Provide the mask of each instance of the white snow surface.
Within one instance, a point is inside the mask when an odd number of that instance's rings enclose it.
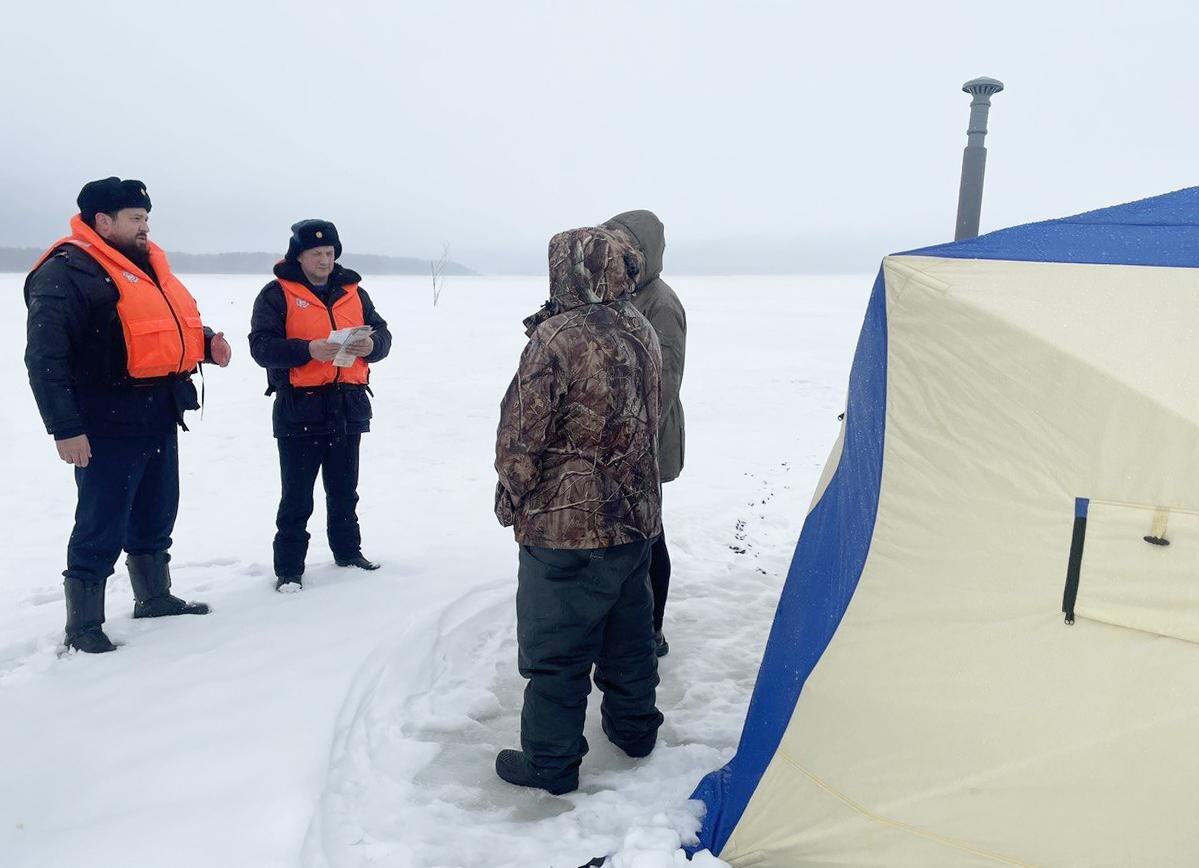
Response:
[[[592,714],[579,791],[561,797],[509,786],[494,777],[496,751],[517,746],[522,682],[516,671],[514,608],[516,545],[492,514],[497,407],[525,341],[520,321],[545,299],[545,277],[452,278],[434,308],[428,278],[383,278],[364,282],[396,338],[391,356],[372,370],[374,430],[363,438],[360,514],[366,554],[385,566],[373,573],[335,567],[325,542],[319,492],[304,592],[287,596],[274,592],[270,548],[279,482],[263,371],[250,360],[244,335],[260,280],[242,276],[183,277],[199,301],[206,323],[228,332],[236,356],[229,370],[207,369],[207,407],[181,436],[182,499],[171,563],[176,594],[212,604],[212,615],[135,622],[123,559],[109,583],[107,631],[123,647],[109,655],[58,654],[64,615],[60,575],[74,508],[74,481],[42,428],[23,374],[24,316],[0,320],[0,345],[7,371],[0,436],[5,489],[0,506],[7,566],[0,587],[0,863],[5,868],[279,866],[532,866],[574,868],[605,854],[614,868],[662,868],[686,864],[680,846],[695,841],[701,806],[687,798],[702,776],[730,759],[735,747],[782,581],[823,461],[836,435],[853,348],[871,282],[870,276],[671,278],[688,311],[686,469],[665,491],[664,520],[674,566],[658,701],[666,717],[657,749],[647,760],[630,760],[607,742]],[[24,277],[0,274],[0,292],[17,300]],[[691,865],[725,865],[703,853]]]

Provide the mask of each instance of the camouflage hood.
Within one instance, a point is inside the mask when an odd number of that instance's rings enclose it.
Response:
[[[550,317],[585,305],[606,303],[627,297],[635,290],[640,260],[628,239],[604,228],[581,228],[560,232],[551,238],[549,246],[549,269],[550,297],[541,310],[524,320],[527,334],[531,335],[538,325]]]
[[[636,288],[640,289],[659,277],[662,270],[665,245],[664,228],[663,223],[653,212],[646,210],[634,210],[620,213],[604,223],[602,228],[615,232],[632,246],[639,258],[639,272],[636,279]]]

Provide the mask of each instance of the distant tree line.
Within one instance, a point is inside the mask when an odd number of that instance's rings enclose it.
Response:
[[[167,255],[173,271],[180,274],[270,274],[272,267],[281,257],[277,254],[258,252],[239,252],[208,254],[193,254],[169,251]],[[352,254],[345,257],[346,264],[365,275],[430,275],[432,270],[439,268],[439,274],[452,275],[475,275],[473,270],[455,262],[369,254]],[[0,272],[27,272],[44,250],[32,247],[0,247]]]

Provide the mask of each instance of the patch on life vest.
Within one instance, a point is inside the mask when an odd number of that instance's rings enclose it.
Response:
[[[308,307],[311,305],[306,300],[299,298],[295,299],[297,307],[303,309]]]
[[[135,275],[127,271],[122,271],[122,275],[130,282],[133,283],[138,282],[139,278]]]

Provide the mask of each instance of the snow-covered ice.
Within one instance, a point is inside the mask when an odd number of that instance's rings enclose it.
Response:
[[[11,376],[3,387],[0,457],[6,486],[0,505],[8,567],[0,586],[0,863],[5,868],[188,866],[576,866],[610,853],[614,868],[655,868],[684,864],[680,846],[694,839],[699,806],[686,800],[701,775],[725,762],[735,747],[779,588],[824,457],[836,435],[851,354],[871,281],[868,277],[670,278],[687,307],[690,328],[686,378],[687,460],[683,478],[665,487],[665,523],[674,566],[659,703],[666,716],[658,748],[649,759],[634,762],[610,746],[591,718],[579,792],[561,797],[510,787],[492,774],[494,752],[517,744],[522,681],[516,672],[514,626],[515,545],[491,514],[497,405],[525,341],[519,321],[544,300],[545,278],[452,278],[434,309],[428,278],[387,278],[365,282],[397,338],[392,356],[374,369],[375,430],[363,439],[361,506],[365,552],[385,565],[375,574],[335,567],[323,539],[323,508],[318,505],[303,594],[275,594],[269,556],[279,478],[262,371],[250,361],[245,343],[250,305],[262,281],[242,276],[187,277],[208,323],[229,333],[236,357],[231,369],[207,371],[207,408],[181,439],[182,503],[171,564],[177,593],[212,604],[210,616],[133,622],[131,593],[122,562],[108,587],[108,633],[125,646],[112,656],[57,655],[64,612],[60,575],[73,507],[73,481],[41,427],[23,376],[23,317],[0,321],[0,345]],[[0,274],[0,290],[19,299],[22,277]],[[689,864],[723,865],[708,855]]]

